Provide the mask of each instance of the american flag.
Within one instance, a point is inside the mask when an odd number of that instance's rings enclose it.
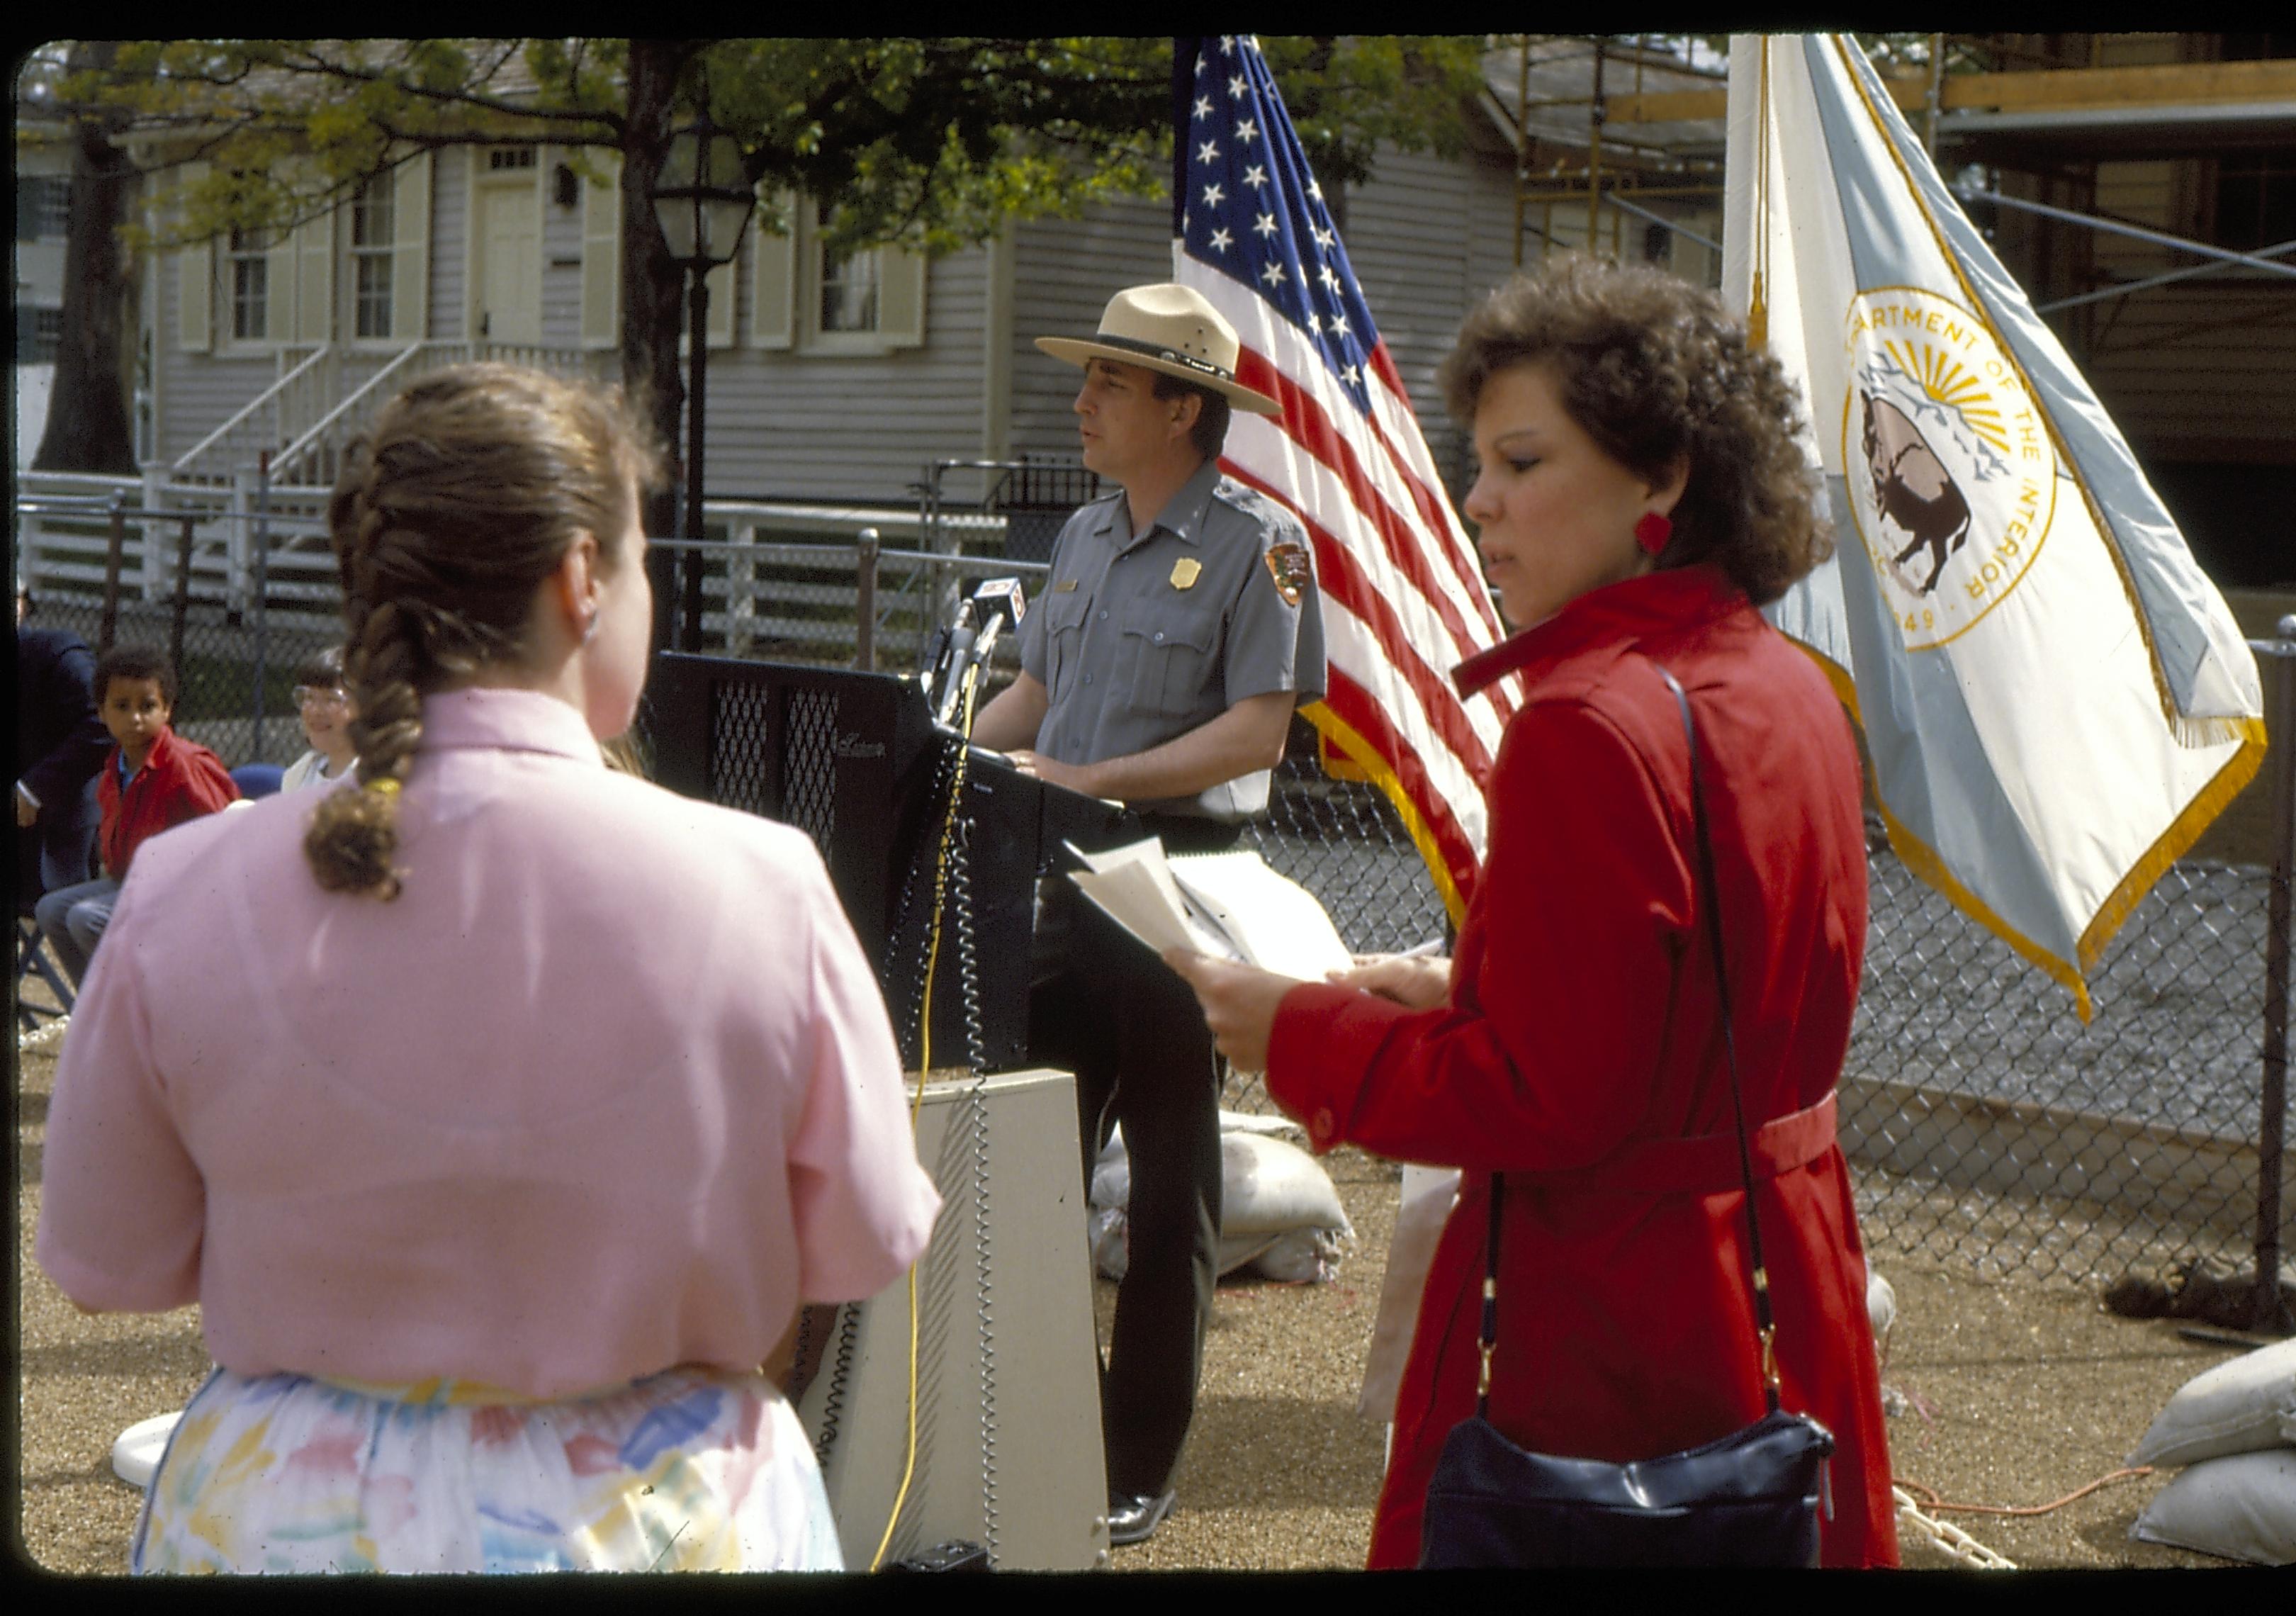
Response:
[[[1404,816],[1455,920],[1479,866],[1487,832],[1481,788],[1514,701],[1506,687],[1463,701],[1447,677],[1456,663],[1504,637],[1472,546],[1450,506],[1398,373],[1380,336],[1263,56],[1250,36],[1176,40],[1175,278],[1208,297],[1242,339],[1238,380],[1283,403],[1281,417],[1236,413],[1220,464],[1226,473],[1277,500],[1301,518],[1313,545],[1329,654],[1329,695],[1308,711],[1326,746],[1384,790]]]

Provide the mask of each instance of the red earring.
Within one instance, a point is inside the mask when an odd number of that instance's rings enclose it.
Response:
[[[1672,524],[1669,517],[1659,512],[1650,512],[1644,514],[1635,525],[1634,533],[1638,543],[1644,551],[1655,557],[1667,547],[1672,531]]]

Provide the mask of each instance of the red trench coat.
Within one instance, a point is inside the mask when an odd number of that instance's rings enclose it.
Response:
[[[1831,1094],[1846,1053],[1867,927],[1867,890],[1858,763],[1847,718],[1821,673],[1713,569],[1659,571],[1594,592],[1458,670],[1463,688],[1522,669],[1529,699],[1508,725],[1486,790],[1492,814],[1487,858],[1461,927],[1447,1005],[1423,1013],[1328,984],[1303,985],[1283,997],[1272,1035],[1267,1087],[1322,1151],[1349,1142],[1391,1159],[1464,1169],[1460,1198],[1433,1258],[1398,1398],[1392,1452],[1368,1558],[1374,1570],[1416,1564],[1424,1492],[1444,1437],[1473,1407],[1489,1174],[1507,1173],[1490,1419],[1513,1440],[1537,1450],[1626,1462],[1721,1437],[1763,1412],[1742,1208],[1715,974],[1698,892],[1685,740],[1677,709],[1652,662],[1665,663],[1689,693],[1696,718],[1750,1127],[1812,1106]],[[1862,1252],[1845,1164],[1827,1114],[1785,1143],[1788,1169],[1757,1185],[1784,1402],[1833,1431],[1833,1519],[1821,1522],[1825,1565],[1895,1564],[1894,1512]],[[1718,1136],[1704,1161],[1684,1162],[1653,1142]]]

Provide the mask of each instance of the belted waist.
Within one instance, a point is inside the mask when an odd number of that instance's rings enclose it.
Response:
[[[1718,1193],[1742,1187],[1735,1131],[1705,1136],[1642,1140],[1628,1145],[1607,1161],[1564,1173],[1535,1175],[1540,1188],[1581,1193]],[[1752,1174],[1756,1179],[1776,1177],[1820,1158],[1837,1142],[1837,1095],[1831,1091],[1817,1103],[1770,1120],[1750,1131],[1748,1142]]]

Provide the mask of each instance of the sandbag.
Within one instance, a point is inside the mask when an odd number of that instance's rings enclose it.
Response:
[[[1222,1112],[1222,1217],[1216,1267],[1223,1276],[1251,1265],[1267,1277],[1295,1283],[1320,1282],[1332,1277],[1339,1257],[1355,1243],[1352,1226],[1330,1177],[1308,1153],[1275,1136],[1266,1119],[1248,1118],[1231,1129],[1229,1113]],[[1119,1129],[1096,1163],[1089,1194],[1088,1241],[1096,1269],[1107,1277],[1120,1280],[1128,1266],[1124,1239],[1124,1210],[1128,1203],[1129,1168]]]
[[[2296,1448],[2275,1447],[2204,1460],[2188,1466],[2155,1497],[2130,1530],[2133,1538],[2270,1567],[2296,1564]]]
[[[2127,1461],[2129,1465],[2184,1465],[2214,1458],[2279,1447],[2287,1442],[2286,1427],[2296,1419],[2296,1339],[2259,1348],[2211,1368],[2188,1381],[2170,1399]]]

